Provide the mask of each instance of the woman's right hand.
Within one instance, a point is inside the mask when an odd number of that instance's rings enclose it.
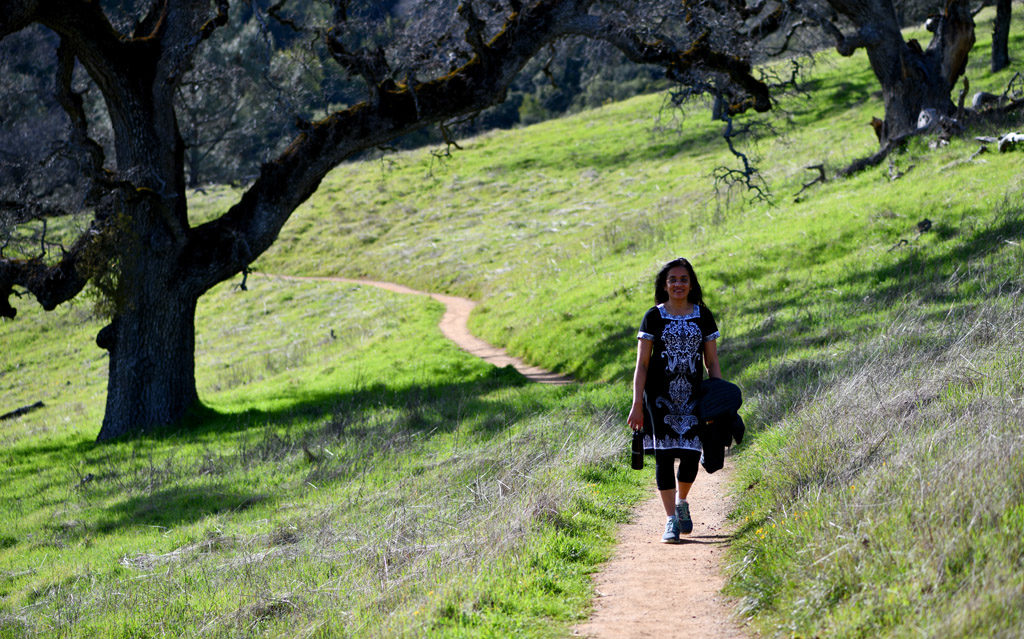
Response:
[[[628,417],[627,422],[633,431],[641,431],[643,428],[643,413],[642,404],[633,404]]]
[[[643,403],[644,391],[647,375],[647,370],[653,347],[652,341],[648,339],[638,339],[637,359],[633,382],[633,403],[627,421],[633,431],[641,431],[643,427]]]

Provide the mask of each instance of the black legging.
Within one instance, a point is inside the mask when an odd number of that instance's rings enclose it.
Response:
[[[697,475],[701,451],[675,448],[677,449],[656,449],[655,454],[655,473],[658,490],[668,490],[676,488],[675,478],[673,477],[674,465],[674,459],[679,458],[678,480],[683,483],[693,483]]]

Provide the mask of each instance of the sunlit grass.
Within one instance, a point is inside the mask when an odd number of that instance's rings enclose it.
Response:
[[[421,150],[339,167],[286,226],[277,244],[254,265],[262,273],[365,276],[478,299],[472,330],[528,359],[586,382],[573,387],[543,388],[480,362],[440,338],[437,303],[349,285],[289,282],[251,274],[248,293],[227,281],[201,300],[197,321],[197,382],[204,405],[178,430],[106,445],[93,444],[102,417],[106,358],[92,343],[101,325],[83,302],[48,314],[21,302],[18,322],[1,324],[0,394],[4,411],[43,400],[46,408],[0,424],[0,487],[0,636],[564,636],[590,605],[589,573],[608,554],[614,524],[649,487],[650,474],[625,472],[625,417],[637,323],[652,299],[651,280],[660,263],[682,254],[692,259],[720,326],[723,372],[743,386],[751,441],[738,454],[740,502],[730,590],[765,636],[1014,636],[1021,627],[1021,321],[1024,227],[1021,153],[979,155],[970,137],[934,151],[916,140],[884,166],[796,193],[814,175],[803,167],[824,162],[829,174],[877,146],[868,121],[882,110],[865,57],[822,55],[806,77],[815,91],[785,99],[771,119],[776,131],[742,143],[768,178],[775,204],[751,203],[743,190],[713,191],[711,170],[731,159],[705,111],[666,112],[663,96],[647,96],[516,131],[496,132],[468,140],[446,160]],[[982,21],[969,72],[972,88],[999,91],[1011,74],[988,75],[984,62],[990,28]],[[193,197],[193,220],[210,219],[232,202],[233,190],[217,186]]]
[[[0,629],[12,636],[258,636],[296,633],[311,636],[390,636],[403,633],[460,633],[519,626],[527,636],[553,636],[574,622],[591,597],[587,574],[608,554],[614,522],[623,521],[641,483],[621,462],[620,434],[608,410],[591,403],[601,394],[581,388],[529,386],[514,370],[492,368],[444,340],[435,327],[442,311],[438,303],[347,285],[289,282],[256,277],[245,293],[226,283],[203,299],[198,316],[197,362],[200,392],[206,404],[181,429],[122,442],[94,445],[89,426],[56,428],[68,408],[59,399],[14,423],[2,456],[7,476],[1,491]],[[101,380],[82,379],[77,385],[95,391]],[[60,325],[66,316],[39,318]]]

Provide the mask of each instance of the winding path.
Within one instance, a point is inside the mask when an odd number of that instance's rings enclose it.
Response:
[[[594,578],[597,593],[591,618],[573,629],[573,634],[598,639],[624,639],[654,637],[701,637],[705,639],[743,639],[748,636],[733,619],[733,605],[720,593],[725,579],[721,571],[725,550],[732,536],[727,516],[732,508],[728,498],[729,466],[711,476],[701,471],[689,495],[695,531],[676,546],[660,544],[665,518],[658,493],[637,507],[633,521],[620,527],[614,556]],[[372,286],[394,292],[430,297],[444,304],[446,310],[438,326],[445,336],[467,352],[500,367],[511,365],[527,378],[542,383],[563,385],[574,382],[571,378],[530,365],[473,336],[467,328],[468,318],[476,303],[466,298],[419,291],[394,283],[338,277],[314,277],[262,274],[267,277],[295,281],[323,281]]]
[[[491,345],[473,336],[468,329],[468,320],[471,312],[476,305],[475,301],[465,298],[421,291],[394,283],[368,280],[329,276],[314,277],[270,274],[262,274],[267,277],[295,281],[322,281],[371,286],[398,293],[430,297],[444,304],[446,310],[439,324],[440,329],[443,335],[467,352],[499,367],[511,365],[526,378],[537,382],[556,385],[565,385],[574,381],[571,377],[560,375],[526,363],[520,359],[509,355],[505,350]]]

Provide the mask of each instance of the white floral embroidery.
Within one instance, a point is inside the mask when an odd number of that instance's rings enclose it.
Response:
[[[691,429],[696,426],[694,390],[689,377],[696,374],[702,362],[703,337],[697,323],[689,320],[700,316],[699,307],[695,306],[693,311],[685,316],[672,315],[659,306],[661,313],[667,321],[661,335],[664,348],[661,354],[665,361],[666,371],[674,377],[669,384],[668,397],[656,397],[655,405],[664,411],[664,424],[670,427],[672,434],[657,441],[657,448],[700,448],[700,443]]]
[[[662,355],[667,361],[667,370],[674,374],[695,374],[697,367],[701,360],[702,335],[699,328],[695,323],[686,321],[671,321],[666,326],[662,334],[664,345]]]

